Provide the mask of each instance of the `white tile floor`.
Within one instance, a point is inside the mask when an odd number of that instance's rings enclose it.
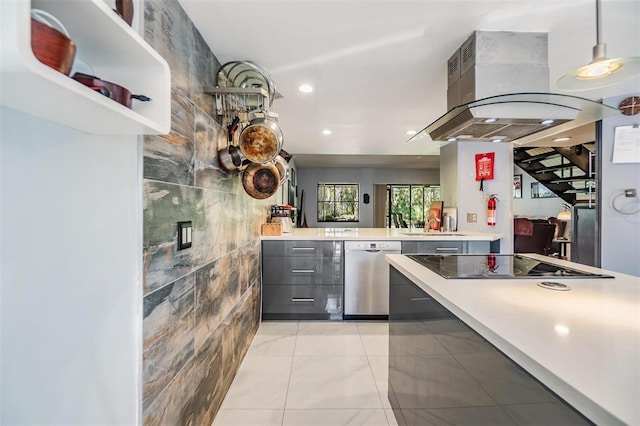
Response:
[[[236,425],[241,426],[259,425],[264,426],[327,426],[353,425],[382,426],[397,425],[387,398],[388,328],[387,322],[324,322],[291,321],[287,322],[266,322],[262,323],[214,422],[214,426]]]

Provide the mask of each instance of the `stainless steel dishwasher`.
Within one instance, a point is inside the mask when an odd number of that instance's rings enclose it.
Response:
[[[345,241],[344,246],[345,253],[344,314],[344,319],[364,318],[377,319],[388,318],[389,308],[389,267],[384,257],[387,254],[401,254],[401,241]]]

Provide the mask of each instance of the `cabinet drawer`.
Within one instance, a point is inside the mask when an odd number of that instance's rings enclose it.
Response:
[[[434,254],[457,253],[466,253],[466,242],[462,241],[402,241],[402,253],[423,254],[430,253]]]
[[[342,241],[319,241],[297,240],[289,241],[262,241],[262,253],[263,257],[281,257],[285,256],[304,257],[338,257],[342,256]]]
[[[263,283],[266,285],[277,285],[282,284],[297,285],[320,284],[343,284],[343,269],[341,257],[265,257],[263,260]]]
[[[401,321],[421,319],[428,319],[432,320],[443,319],[448,319],[454,316],[450,312],[445,309],[431,297],[394,268],[391,267],[389,272],[390,278],[390,297],[389,304],[390,319]]]
[[[341,317],[343,309],[343,286],[339,285],[326,286],[314,285],[304,286],[286,285],[263,286],[263,314],[325,314],[330,317]]]

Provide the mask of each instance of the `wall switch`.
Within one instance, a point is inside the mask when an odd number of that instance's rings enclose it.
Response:
[[[189,221],[184,222],[177,222],[178,238],[178,250],[181,250],[189,248],[192,246],[192,223],[193,222]]]
[[[477,213],[467,213],[467,222],[470,223],[477,223]]]

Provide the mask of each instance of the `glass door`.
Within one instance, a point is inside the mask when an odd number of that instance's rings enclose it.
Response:
[[[406,228],[424,228],[425,222],[425,218],[428,214],[430,205],[432,201],[440,200],[440,187],[436,185],[410,184],[389,184],[387,187],[387,201],[386,205],[387,217],[387,227]]]

